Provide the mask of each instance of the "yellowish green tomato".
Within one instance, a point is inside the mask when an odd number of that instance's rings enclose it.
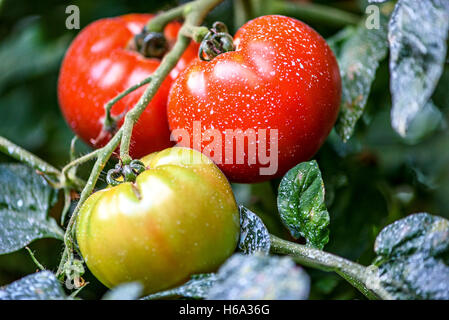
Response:
[[[144,285],[146,295],[178,285],[189,279],[192,274],[214,272],[235,250],[239,236],[239,212],[229,183],[223,174],[210,159],[198,152],[191,149],[175,147],[151,154],[141,159],[147,169],[139,175],[134,183],[127,182],[96,192],[90,196],[81,208],[77,221],[76,235],[80,250],[89,269],[105,286],[112,287],[124,282],[139,281]]]

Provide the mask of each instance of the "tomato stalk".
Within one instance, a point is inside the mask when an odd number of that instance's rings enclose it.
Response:
[[[143,80],[127,89],[119,94],[108,102],[105,106],[105,117],[103,122],[104,130],[109,133],[114,134],[117,129],[117,122],[122,119],[120,116],[116,117],[112,116],[111,111],[112,107],[120,100],[132,92],[143,86],[147,84],[152,80],[152,75]]]
[[[187,47],[189,45],[190,39],[181,34],[178,39],[173,48],[163,59],[160,65],[153,74],[153,79],[133,109],[132,109],[126,114],[123,126],[123,135],[120,146],[120,158],[124,164],[128,164],[132,159],[129,154],[129,150],[133,126],[137,121],[140,116],[159,88],[163,81],[176,64],[179,58]]]
[[[105,117],[103,121],[103,130],[99,136],[96,140],[100,140],[106,132],[107,133],[113,134],[116,132],[118,124],[117,123],[122,119],[123,115],[116,116],[112,116],[111,112],[112,108],[116,103],[129,94],[143,86],[151,82],[153,75],[151,75],[138,83],[130,87],[116,96],[105,104]],[[209,30],[205,27],[188,25],[185,25],[185,29],[181,30],[186,37],[190,37],[197,42],[201,42]],[[172,20],[166,20],[165,14],[163,15],[159,15],[152,19],[148,25],[147,24],[147,29],[156,32],[165,26],[165,25]],[[152,24],[150,23],[156,20],[156,24]],[[164,17],[164,20],[158,19],[160,17]],[[167,17],[173,16],[169,14]],[[185,10],[186,5],[183,6]]]
[[[164,24],[179,16],[184,16],[185,20],[174,46],[163,58],[160,65],[152,75],[147,88],[135,106],[126,114],[123,126],[119,129],[111,139],[105,146],[90,154],[85,156],[82,162],[97,156],[97,159],[93,167],[87,182],[81,193],[79,201],[68,223],[64,239],[65,248],[57,271],[57,275],[62,277],[71,266],[74,258],[73,252],[74,248],[73,234],[76,218],[82,205],[93,191],[100,174],[112,154],[120,143],[120,156],[122,163],[126,165],[130,163],[132,159],[129,155],[129,149],[132,131],[134,125],[161,85],[164,80],[177,63],[189,44],[193,27],[200,25],[207,14],[211,10],[223,0],[196,0],[185,5],[161,14],[154,23],[149,28],[152,32],[157,26],[163,28]],[[107,105],[111,104],[111,108],[113,103],[109,102]],[[130,87],[129,92],[133,91]]]
[[[167,24],[172,21],[179,18],[184,17],[191,12],[193,8],[191,3],[187,3],[174,8],[173,8],[162,13],[150,20],[146,26],[146,30],[153,32],[162,32]]]
[[[35,155],[15,144],[9,140],[1,136],[0,137],[0,151],[21,162],[27,164],[31,167],[39,171],[45,175],[49,178],[54,178],[60,176],[60,171]]]
[[[41,271],[46,270],[44,266],[38,261],[33,252],[27,245],[25,248],[29,254],[34,263]]]
[[[368,298],[373,300],[384,299],[391,299],[391,297],[386,291],[376,284],[377,276],[375,272],[371,272],[369,268],[343,258],[324,251],[281,239],[273,235],[270,235],[271,245],[271,252],[277,254],[287,255],[291,256],[294,260],[302,265],[329,272],[335,272],[346,280]]]
[[[186,25],[185,28],[180,31],[181,32],[186,36],[192,38],[195,42],[200,43],[208,33],[209,31],[210,30],[206,27],[202,26],[194,26]]]
[[[69,185],[66,181],[71,181],[76,178],[76,168],[84,163],[92,160],[98,156],[100,150],[98,149],[94,151],[73,160],[74,148],[74,143],[75,139],[73,139],[71,146],[71,157],[72,161],[65,166],[62,170],[60,176],[60,180],[64,190],[64,207],[62,211],[61,218],[61,225],[64,225],[65,221],[65,217],[69,210],[71,201],[71,189]],[[86,182],[83,182],[82,187],[78,189],[82,190]]]
[[[30,152],[15,144],[9,140],[1,136],[0,137],[0,152],[1,152],[21,162],[26,164],[40,172],[47,180],[52,186],[58,189],[66,187],[72,187],[81,190],[84,185],[84,181],[74,176],[65,179],[62,172]]]
[[[98,149],[94,151],[75,159],[64,167],[62,170],[61,175],[66,178],[71,179],[72,179],[73,175],[69,175],[70,170],[75,168],[84,163],[94,159],[94,158],[98,156],[99,152],[100,149]]]
[[[76,142],[78,141],[78,137],[76,135],[72,138],[70,146],[70,162],[75,160],[76,158],[76,153],[75,155],[76,149]]]
[[[93,191],[100,174],[112,154],[119,144],[122,134],[122,128],[118,130],[118,131],[106,146],[91,153],[85,156],[93,157],[97,155],[97,159],[92,169],[88,180],[84,188],[81,193],[79,201],[68,223],[65,234],[64,239],[65,248],[56,274],[57,276],[61,276],[66,273],[66,268],[71,266],[73,260],[74,238],[74,229],[76,218],[80,208],[82,205]]]
[[[213,8],[221,2],[221,0],[197,0],[197,1],[190,3],[191,7],[185,16],[185,22],[178,36],[176,43],[167,55],[165,55],[160,65],[152,75],[153,79],[148,86],[134,108],[126,114],[123,126],[123,135],[120,146],[120,158],[124,164],[128,164],[132,159],[129,155],[129,150],[132,131],[134,125],[164,80],[177,63],[183,52],[186,50],[192,36],[188,37],[185,34],[192,30],[191,26],[198,26],[203,20],[206,14]]]

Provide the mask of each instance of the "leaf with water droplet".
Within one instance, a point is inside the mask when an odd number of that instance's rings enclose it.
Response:
[[[26,166],[18,164],[2,164],[0,167],[0,180],[3,182],[0,185],[0,254],[4,254],[16,251],[24,247],[34,240],[42,238],[50,238],[63,239],[63,232],[54,219],[47,216],[49,209],[54,205],[57,200],[57,192],[49,186],[43,177],[36,174],[34,170]]]
[[[48,271],[43,271],[29,275],[10,284],[0,289],[0,300],[63,300],[68,298],[65,293],[60,283],[57,279],[54,274]]]
[[[303,236],[306,240],[308,246],[322,249],[329,239],[329,224],[330,218],[324,200],[325,190],[320,170],[316,161],[310,161],[301,163],[288,171],[281,181],[279,188],[277,204],[281,219],[289,230],[293,237],[298,238]]]
[[[380,63],[386,56],[388,50],[387,31],[388,17],[381,13],[380,14],[379,28],[369,29],[366,26],[364,20],[354,31],[352,27],[349,27],[329,40],[337,56],[339,64],[342,82],[342,100],[340,112],[336,125],[336,131],[345,142],[352,136],[357,122],[364,112],[373,81]]]
[[[270,250],[270,237],[269,233],[267,229],[260,218],[254,213],[248,209],[243,206],[239,206],[240,212],[240,221],[241,229],[239,245],[239,249],[243,251],[246,254],[252,254],[256,252],[262,252],[268,254]]]
[[[208,299],[233,300],[303,300],[308,299],[310,288],[310,278],[304,270],[296,265],[290,257],[279,257],[264,255],[259,253],[254,255],[249,255],[235,254],[221,267],[217,275],[217,280],[210,290],[207,296]]]
[[[395,222],[382,230],[377,237],[375,244],[375,251],[378,256],[374,264],[377,268],[378,281],[380,286],[390,294],[392,299],[440,299],[449,300],[449,221],[443,218],[425,213],[411,215]]]
[[[143,287],[141,283],[137,282],[127,282],[129,283],[124,283],[119,285],[115,287],[109,291],[103,296],[102,300],[134,300],[138,299],[141,295],[143,290]]]
[[[399,0],[396,5],[389,24],[390,61],[391,89],[393,105],[391,113],[392,126],[402,137],[406,137],[411,123],[416,117],[421,115],[422,111],[428,103],[437,85],[442,73],[447,51],[447,40],[449,28],[449,1],[445,0]]]
[[[180,297],[198,299],[202,299],[206,297],[209,290],[216,281],[216,275],[212,273],[208,274],[203,274],[193,275],[191,279],[188,282],[181,286],[176,288],[160,292],[146,296],[141,300],[152,300],[165,298],[176,297]]]

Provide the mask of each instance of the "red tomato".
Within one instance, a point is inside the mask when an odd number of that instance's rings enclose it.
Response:
[[[67,122],[74,132],[87,143],[96,148],[103,146],[110,139],[110,135],[95,141],[102,129],[102,122],[105,116],[104,105],[111,99],[129,87],[139,82],[153,73],[160,63],[159,59],[145,57],[127,47],[133,36],[141,32],[145,24],[151,19],[153,15],[143,14],[130,14],[123,16],[98,20],[83,29],[74,40],[67,52],[61,67],[58,85],[58,96],[61,109]],[[172,145],[166,114],[167,98],[170,87],[175,77],[197,56],[198,48],[197,44],[192,43],[160,88],[141,116],[138,122],[134,127],[130,151],[131,157],[138,158],[152,152],[161,150]],[[130,94],[115,104],[112,110],[112,115],[118,115],[134,106],[147,86],[144,86]],[[174,44],[181,24],[177,22],[172,22],[165,27],[164,34],[168,41],[170,46]],[[123,119],[118,125],[123,125]]]
[[[214,159],[230,180],[236,182],[258,182],[281,176],[293,166],[312,157],[324,142],[335,122],[339,109],[341,93],[341,82],[338,65],[333,53],[323,38],[309,26],[293,18],[273,15],[260,17],[250,21],[240,28],[234,38],[235,51],[223,53],[210,61],[196,61],[183,71],[173,85],[169,96],[168,117],[171,130],[183,129],[193,137],[195,120],[199,129],[199,123],[203,132],[208,129],[217,129],[221,134],[222,155]],[[234,152],[232,163],[226,163],[226,130],[244,130],[253,129],[258,132],[256,142],[248,140],[244,150],[244,164],[239,164],[236,160],[236,142],[230,147]],[[259,169],[270,165],[256,154],[249,152],[248,145],[255,145],[260,151],[263,146],[272,151],[273,161],[277,158],[277,170],[267,175],[262,175]],[[212,141],[203,137],[201,143],[195,145],[192,138],[178,141],[180,145],[203,150]],[[267,143],[263,145],[258,129],[267,129]],[[276,144],[270,142],[271,135],[268,129],[276,129],[278,133]],[[207,155],[213,156],[215,151]]]

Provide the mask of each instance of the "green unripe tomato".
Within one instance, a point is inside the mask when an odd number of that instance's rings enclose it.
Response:
[[[199,273],[213,272],[232,254],[236,247],[240,230],[238,209],[229,183],[223,174],[210,159],[198,152],[191,149],[174,147],[152,154],[141,159],[147,169],[139,175],[134,183],[127,182],[96,192],[90,196],[81,208],[77,221],[76,237],[81,252],[89,269],[105,286],[112,287],[124,282],[139,281],[144,285],[146,295],[178,285],[189,279],[192,274]]]

